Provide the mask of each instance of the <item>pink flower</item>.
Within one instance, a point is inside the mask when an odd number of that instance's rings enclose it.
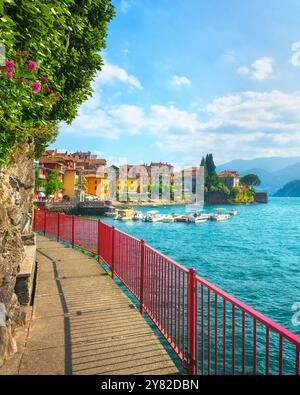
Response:
[[[32,82],[30,85],[31,88],[34,94],[36,94],[40,92],[41,90],[41,83],[39,82]]]
[[[44,83],[48,82],[48,77],[45,77],[45,76],[41,78],[41,81]]]
[[[8,72],[6,76],[7,76],[8,79],[12,79],[13,77],[13,72],[11,71],[9,72]]]
[[[7,60],[5,63],[6,67],[8,68],[10,72],[14,72],[15,70],[15,63],[11,60]]]
[[[18,83],[21,84],[19,85],[24,84],[25,80],[25,78],[24,77],[20,77],[18,81]]]
[[[37,68],[37,63],[35,61],[31,60],[30,60],[26,63],[26,67],[30,69],[31,71],[35,71]]]
[[[52,92],[51,88],[49,87],[46,88],[46,93],[49,94]]]

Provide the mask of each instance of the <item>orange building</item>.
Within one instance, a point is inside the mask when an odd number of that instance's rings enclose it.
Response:
[[[98,175],[94,174],[89,174],[84,177],[86,181],[86,192],[90,195],[96,196],[101,200],[108,200],[109,198],[109,191],[110,181],[107,177],[106,175],[101,176],[99,177]]]

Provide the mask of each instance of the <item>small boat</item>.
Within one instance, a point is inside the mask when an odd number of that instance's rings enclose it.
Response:
[[[214,221],[224,221],[230,218],[230,215],[228,214],[215,214],[210,218]]]
[[[174,222],[175,220],[174,216],[170,215],[166,215],[162,216],[161,222],[168,223]]]
[[[139,220],[143,220],[144,216],[144,214],[142,212],[138,211],[136,211],[136,213],[135,211],[132,219],[135,221]]]
[[[186,222],[193,223],[194,223],[197,216],[197,215],[198,214],[195,213],[187,215],[186,220]]]
[[[117,211],[117,216],[116,214],[115,219],[121,221],[132,220],[134,215],[134,211],[131,209],[122,209]]]
[[[113,218],[117,215],[117,211],[116,209],[112,209],[109,211],[105,212],[105,214],[103,214],[107,217],[111,217]]]
[[[174,215],[174,222],[187,222],[187,215]]]
[[[208,218],[204,218],[200,216],[198,217],[196,217],[194,223],[196,224],[200,223],[204,223],[207,222]]]
[[[157,211],[158,210],[152,210],[147,212],[143,219],[144,222],[161,222],[164,216]]]
[[[231,216],[233,216],[237,215],[237,210],[231,210],[229,212],[228,210],[228,214]]]
[[[204,213],[199,213],[195,212],[193,213],[188,215],[187,218],[187,222],[196,223],[200,223],[205,222],[209,219],[210,219],[212,214]]]
[[[197,217],[200,217],[202,219],[206,219],[207,220],[211,218],[212,214],[208,213],[202,213]]]

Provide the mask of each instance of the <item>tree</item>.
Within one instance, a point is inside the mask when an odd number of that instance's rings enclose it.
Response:
[[[254,174],[248,174],[241,178],[241,182],[244,184],[252,187],[253,186],[258,186],[262,183],[261,182],[258,176]]]
[[[53,195],[57,192],[63,190],[63,182],[58,178],[59,172],[58,170],[48,170],[48,179],[46,187],[46,195]]]
[[[200,166],[203,166],[204,168],[204,178],[207,177],[207,173],[206,162],[204,156],[203,156],[201,160]]]
[[[206,157],[206,162],[205,160],[206,165],[207,173],[209,177],[217,175],[216,174],[216,167],[214,163],[213,155],[211,154],[207,154]]]
[[[34,155],[38,156],[48,142],[55,138],[57,131],[57,126],[60,121],[71,122],[77,114],[77,110],[81,103],[89,97],[92,93],[91,83],[97,71],[101,69],[103,62],[99,52],[104,48],[108,24],[114,16],[114,8],[109,0],[17,0],[1,0],[0,5],[0,32],[1,42],[5,45],[6,55],[6,60],[0,72],[0,163],[6,163],[12,151],[16,146],[29,140],[34,142],[35,148]]]

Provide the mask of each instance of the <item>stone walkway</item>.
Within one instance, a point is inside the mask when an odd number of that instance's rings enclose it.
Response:
[[[37,241],[37,259],[38,267],[36,292],[32,318],[28,324],[26,337],[23,329],[19,343],[23,343],[17,355],[0,369],[0,374],[85,374],[177,374],[178,370],[152,330],[129,299],[95,260],[83,254],[39,235]]]

